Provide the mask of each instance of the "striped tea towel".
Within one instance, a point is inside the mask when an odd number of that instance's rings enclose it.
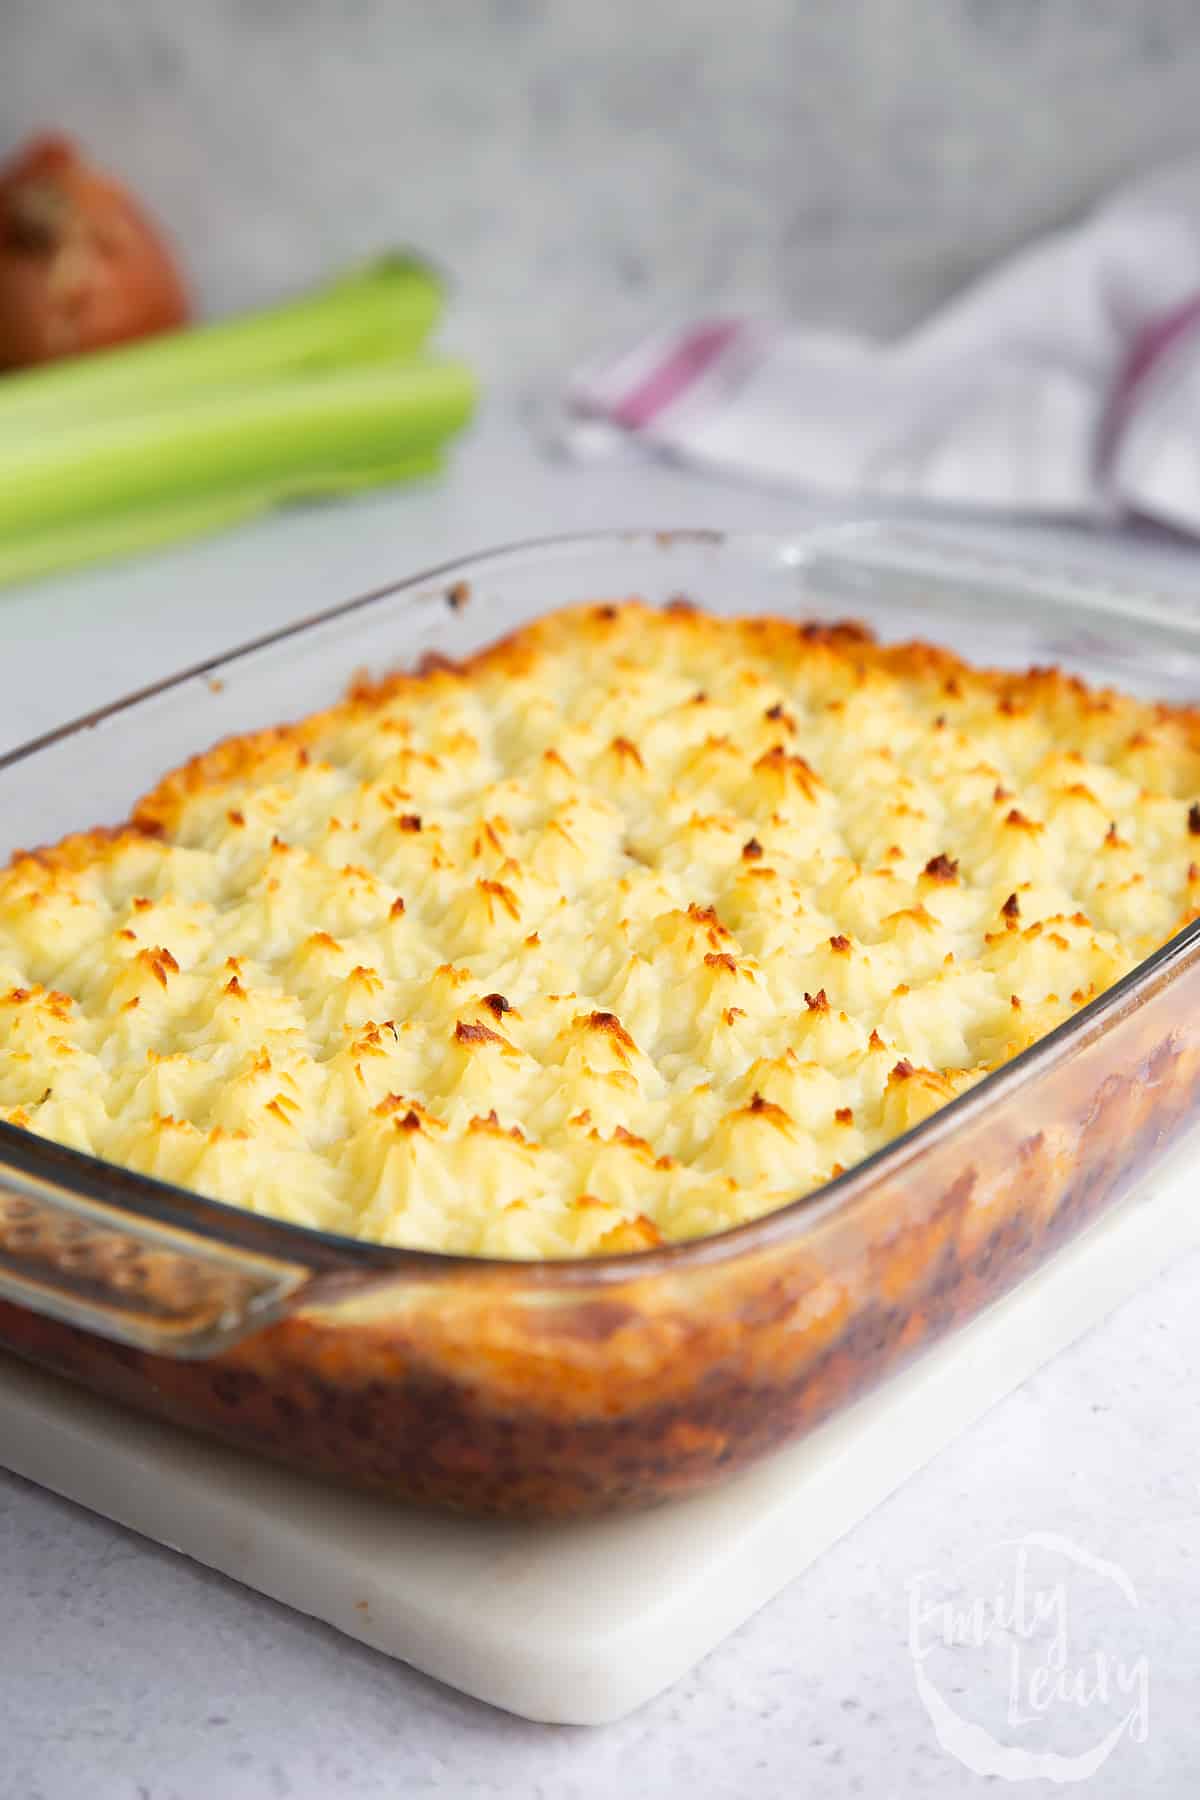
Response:
[[[1197,157],[1121,190],[1079,226],[1044,238],[974,285],[921,328],[892,344],[750,316],[699,318],[668,327],[617,356],[576,371],[566,395],[566,444],[582,455],[634,442],[695,465],[833,496],[900,496],[1020,514],[1105,521],[1136,513],[1200,535],[1200,161]]]

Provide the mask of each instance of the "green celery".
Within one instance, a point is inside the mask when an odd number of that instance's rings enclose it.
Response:
[[[10,540],[0,540],[0,585],[34,579],[51,573],[144,552],[237,525],[280,503],[431,476],[442,470],[444,459],[440,446],[432,446],[395,461],[366,467],[352,475],[344,471],[336,478],[315,480],[311,494],[306,495],[298,480],[279,490],[266,483],[235,490],[159,502],[151,512],[134,506],[110,514],[85,517]]]
[[[415,257],[394,253],[376,259],[299,298],[271,308],[22,371],[0,375],[0,446],[17,436],[90,419],[158,410],[190,397],[298,373],[414,355],[427,338],[441,313],[442,284],[430,267]]]
[[[165,410],[34,433],[18,445],[0,440],[0,581],[12,581],[107,555],[124,554],[163,543],[175,536],[239,520],[282,501],[384,482],[434,467],[444,442],[466,422],[474,408],[475,384],[470,371],[456,362],[424,360],[338,369],[192,397]]]

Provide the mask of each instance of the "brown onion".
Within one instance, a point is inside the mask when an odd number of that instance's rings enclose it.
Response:
[[[187,296],[177,267],[158,230],[124,186],[90,165],[66,136],[46,133],[31,140],[0,172],[0,369],[39,363],[130,340],[181,325],[188,316]]]

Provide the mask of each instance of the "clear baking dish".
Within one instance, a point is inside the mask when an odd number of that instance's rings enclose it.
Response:
[[[0,1125],[0,1345],[137,1407],[333,1480],[476,1513],[558,1517],[638,1506],[699,1489],[802,1433],[1009,1289],[1101,1213],[1191,1127],[1200,1109],[1200,921],[1050,1036],[858,1167],[780,1211],[716,1237],[632,1255],[566,1263],[497,1262],[399,1250],[321,1234],[200,1198]],[[1096,585],[1056,583],[902,529],[856,525],[782,539],[700,532],[612,534],[526,545],[466,560],[346,604],[51,734],[0,761],[0,855],[102,821],[118,821],[161,773],[221,736],[303,714],[338,697],[356,673],[469,652],[556,605],[637,594],[658,603],[681,593],[707,609],[866,620],[884,639],[921,634],[987,664],[1048,664],[1178,703],[1200,696],[1200,628],[1177,605]]]

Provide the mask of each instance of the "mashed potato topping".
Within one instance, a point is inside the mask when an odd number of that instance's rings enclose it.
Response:
[[[165,779],[118,832],[91,832],[15,860],[0,877],[0,1117],[55,1140],[251,1210],[395,1245],[517,1258],[586,1256],[711,1234],[790,1202],[866,1156],[1053,1028],[1200,913],[1200,721],[1049,672],[980,672],[929,646],[878,647],[862,628],[723,618],[627,602],[555,613],[463,665],[392,677],[301,723],[225,743]]]

